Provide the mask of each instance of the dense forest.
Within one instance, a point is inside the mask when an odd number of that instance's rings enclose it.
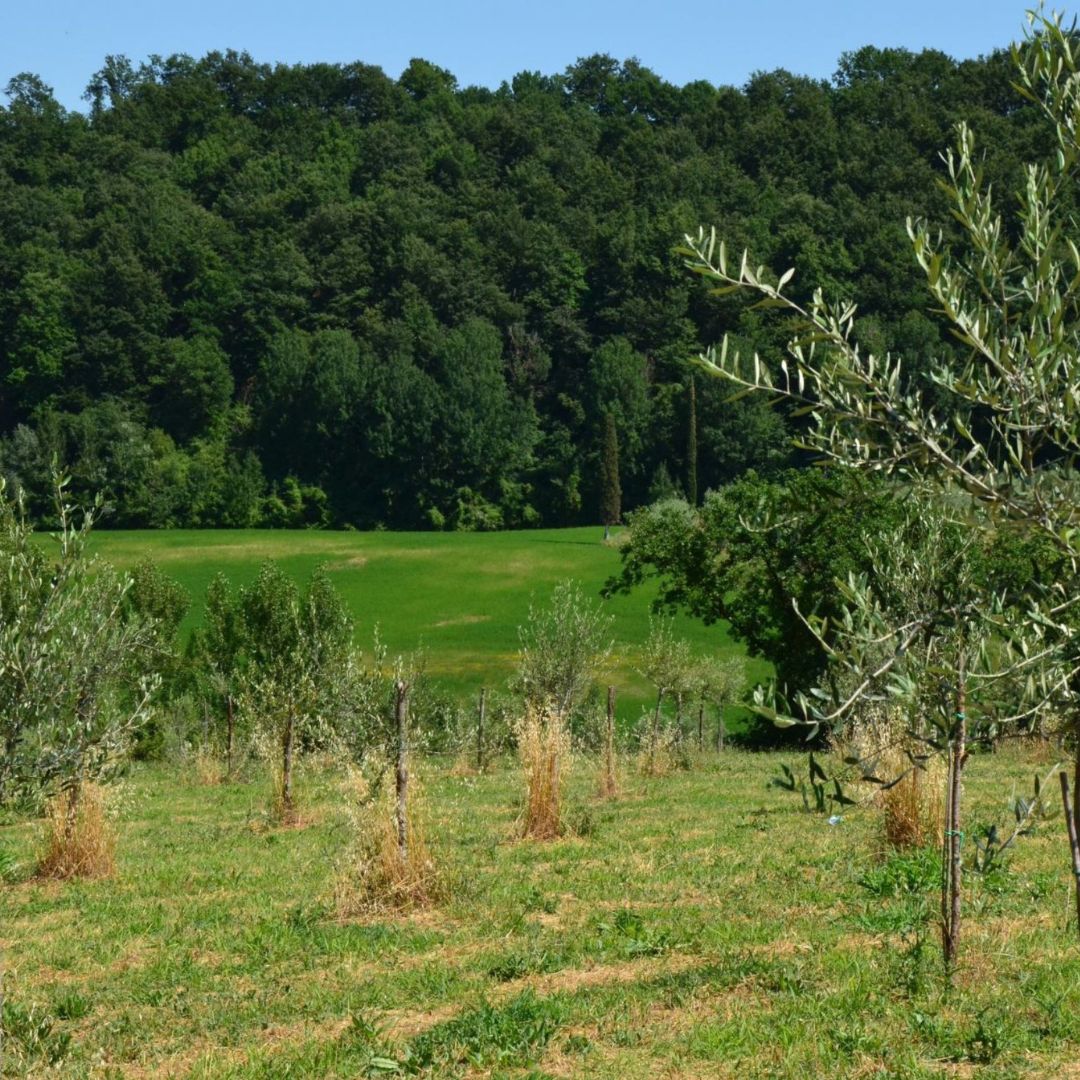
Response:
[[[396,80],[369,65],[269,66],[237,53],[155,58],[139,66],[112,56],[88,85],[86,113],[65,111],[36,76],[12,78],[0,127],[0,472],[26,492],[33,514],[46,515],[52,461],[69,469],[76,494],[106,493],[113,527],[280,526],[490,528],[600,521],[601,452],[614,419],[623,510],[677,490],[696,496],[753,468],[764,474],[790,464],[788,420],[755,399],[727,402],[725,387],[695,374],[690,358],[722,333],[774,355],[786,331],[740,297],[714,296],[685,270],[675,250],[683,233],[709,223],[760,261],[795,269],[794,290],[819,286],[860,298],[862,339],[906,354],[915,377],[929,355],[953,347],[935,321],[905,234],[905,217],[919,213],[949,223],[936,181],[955,122],[967,119],[981,136],[988,176],[1014,189],[1022,161],[1045,155],[1047,129],[1011,87],[1014,70],[1007,52],[958,63],[940,53],[868,48],[844,56],[829,83],[778,71],[756,75],[741,89],[696,82],[678,88],[635,62],[592,55],[555,77],[523,72],[496,90],[458,86],[452,73],[417,59]]]

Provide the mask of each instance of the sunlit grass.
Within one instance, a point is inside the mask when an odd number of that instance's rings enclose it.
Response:
[[[424,649],[428,673],[450,692],[462,698],[476,694],[481,686],[503,688],[513,669],[518,647],[517,628],[527,617],[531,598],[542,603],[558,582],[574,577],[588,596],[597,597],[603,584],[621,566],[616,546],[603,544],[600,527],[479,534],[285,531],[174,531],[98,532],[94,539],[95,551],[125,568],[149,557],[185,586],[194,600],[183,630],[188,631],[200,621],[206,588],[214,574],[222,570],[237,584],[252,582],[263,559],[278,559],[285,571],[301,581],[322,563],[355,617],[357,644],[370,649],[375,627],[392,655]],[[655,592],[646,588],[604,602],[613,619],[614,648],[610,678],[619,690],[619,714],[624,724],[636,719],[653,692],[637,672],[639,649],[648,634],[649,606]],[[722,626],[706,627],[691,618],[679,618],[677,628],[699,654],[725,654],[737,649]],[[753,662],[750,670],[760,679],[767,667]]]
[[[1068,1077],[1080,1055],[1080,961],[1060,817],[1020,840],[1004,872],[985,879],[969,875],[964,938],[953,990],[942,983],[936,925],[936,853],[880,857],[880,821],[872,809],[852,811],[835,827],[766,783],[785,755],[726,754],[698,758],[694,769],[650,781],[627,771],[625,794],[613,803],[595,800],[595,763],[582,761],[569,775],[566,811],[576,826],[564,839],[539,843],[520,840],[521,780],[510,759],[477,777],[424,767],[431,853],[446,874],[445,896],[433,909],[342,920],[333,905],[334,889],[351,838],[336,775],[313,772],[304,777],[305,827],[274,830],[260,819],[260,785],[198,786],[163,768],[140,772],[130,781],[117,829],[117,875],[111,882],[20,882],[0,890],[8,1001],[15,1019],[31,1010],[54,1019],[47,1041],[70,1037],[58,1075],[242,1077],[383,1075],[393,1066],[432,1077]],[[1013,752],[974,756],[968,770],[968,846],[981,825],[1008,822],[1010,791],[1025,792],[1038,765]],[[0,841],[25,865],[32,863],[33,825],[0,830]]]

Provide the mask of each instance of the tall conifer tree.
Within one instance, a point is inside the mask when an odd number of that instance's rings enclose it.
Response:
[[[614,417],[611,413],[605,413],[604,430],[601,457],[600,493],[601,497],[601,520],[605,527],[605,540],[609,538],[611,526],[618,523],[621,515],[621,491],[619,471],[618,437]]]
[[[687,500],[692,506],[696,506],[698,502],[698,478],[697,467],[698,451],[696,389],[695,380],[691,377],[689,387],[689,407],[687,445],[687,465],[686,486]]]

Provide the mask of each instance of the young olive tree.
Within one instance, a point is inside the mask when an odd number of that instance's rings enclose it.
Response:
[[[236,749],[237,695],[242,685],[248,659],[246,626],[239,596],[234,593],[226,576],[218,572],[207,587],[204,621],[195,645],[199,666],[209,685],[214,705],[224,727],[223,737],[227,776],[232,776]]]
[[[723,717],[724,709],[740,700],[746,689],[746,664],[744,658],[737,656],[709,657],[699,661],[692,670],[692,689],[697,700],[698,714],[698,751],[703,750],[705,742],[705,721],[707,709],[711,707],[715,711],[716,725],[716,737],[715,744],[717,752],[723,752],[726,732]]]
[[[79,515],[66,498],[66,479],[55,484],[58,553],[51,559],[35,541],[20,499],[9,500],[0,481],[0,556],[3,562],[0,602],[0,803],[20,802],[37,807],[47,797],[58,794],[64,799],[67,828],[74,830],[84,783],[107,778],[124,764],[134,736],[147,719],[164,651],[159,624],[129,608],[132,579],[87,554],[86,543],[96,517],[92,509]]]
[[[312,576],[305,594],[275,563],[265,562],[254,584],[242,590],[240,603],[250,662],[241,704],[279,749],[275,802],[283,820],[295,817],[294,776],[296,758],[305,743],[316,742],[336,726],[339,712],[348,712],[355,673],[351,648],[352,624],[343,603],[325,573],[318,569]]]
[[[907,717],[898,730],[876,731],[875,755],[884,749],[904,750],[910,766],[898,776],[881,777],[877,760],[850,761],[862,767],[865,780],[891,787],[913,769],[923,767],[930,753],[940,753],[946,760],[941,902],[942,953],[947,975],[953,968],[960,939],[962,883],[962,778],[972,740],[993,738],[1000,726],[1016,718],[1007,714],[1011,687],[1003,677],[1012,667],[992,637],[990,615],[1002,611],[1004,599],[988,590],[981,549],[986,533],[958,527],[936,499],[909,499],[906,519],[867,560],[869,569],[836,584],[844,607],[841,617],[828,633],[825,619],[811,614],[805,620],[828,654],[834,670],[828,684],[801,700],[798,713],[835,731],[867,702],[887,702]],[[781,724],[794,723],[789,712],[773,716]]]
[[[657,770],[661,736],[661,712],[665,696],[674,696],[678,704],[676,737],[681,738],[681,711],[684,695],[693,688],[694,668],[688,643],[674,635],[674,619],[657,616],[650,619],[650,633],[643,646],[640,673],[657,688],[657,696],[649,730],[646,770],[652,776]]]
[[[1008,217],[985,180],[973,131],[961,124],[955,146],[944,153],[946,193],[963,242],[954,248],[925,220],[909,220],[908,233],[931,293],[965,350],[959,360],[942,360],[931,366],[932,395],[912,381],[901,357],[875,354],[859,345],[854,302],[827,299],[819,288],[805,304],[788,293],[792,269],[775,277],[745,254],[733,261],[713,230],[687,238],[686,254],[691,269],[707,278],[717,292],[746,291],[793,317],[796,328],[785,359],[773,366],[760,356],[742,357],[725,342],[702,357],[704,367],[744,392],[761,391],[798,409],[808,420],[800,439],[808,449],[852,468],[900,474],[915,483],[931,482],[964,490],[990,514],[1047,534],[1073,565],[1058,595],[1033,606],[1024,621],[1035,647],[1022,651],[1016,668],[1046,673],[1044,691],[1064,698],[1075,734],[1080,734],[1080,639],[1067,616],[1078,600],[1075,571],[1080,552],[1080,502],[1075,474],[1080,445],[1080,245],[1072,204],[1080,166],[1080,51],[1075,34],[1055,15],[1030,12],[1027,39],[1013,50],[1019,92],[1041,109],[1054,145],[1049,160],[1028,166]],[[1075,765],[1074,815],[1080,816],[1080,749]],[[1080,916],[1080,878],[1077,874],[1077,907]]]
[[[612,649],[611,630],[613,618],[604,612],[600,604],[587,602],[576,582],[568,580],[556,586],[546,607],[530,606],[529,619],[519,629],[520,650],[519,668],[513,683],[529,705],[539,710],[549,709],[567,723],[592,686],[598,673],[603,667]]]

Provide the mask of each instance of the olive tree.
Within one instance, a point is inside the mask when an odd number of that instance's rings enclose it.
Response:
[[[684,696],[694,685],[695,671],[688,643],[674,634],[674,618],[656,616],[650,618],[650,632],[642,648],[640,674],[656,687],[657,695],[648,734],[648,755],[645,770],[651,775],[657,773],[661,734],[661,715],[665,696],[674,696],[677,706],[675,738],[681,743],[682,708]]]
[[[931,366],[929,389],[912,380],[902,358],[861,347],[853,301],[826,298],[819,288],[804,303],[791,292],[793,269],[775,276],[744,253],[733,259],[713,230],[688,237],[685,251],[690,267],[721,292],[746,291],[793,318],[796,327],[784,358],[773,364],[760,355],[742,356],[725,341],[702,357],[704,367],[743,392],[760,391],[797,409],[807,420],[800,439],[812,452],[852,468],[900,474],[912,481],[962,489],[991,515],[1048,535],[1073,565],[1058,593],[1033,606],[1024,621],[1025,641],[1015,667],[1043,674],[1043,697],[1062,696],[1076,732],[1080,732],[1080,638],[1068,616],[1076,602],[1075,565],[1080,553],[1080,503],[1075,473],[1080,444],[1080,243],[1073,211],[1075,186],[1080,170],[1080,54],[1076,37],[1057,16],[1030,12],[1027,39],[1013,50],[1019,92],[1043,111],[1054,146],[1047,161],[1029,164],[1008,212],[984,179],[974,132],[960,124],[955,145],[944,153],[945,191],[962,240],[954,245],[926,220],[908,220],[908,235],[934,301],[966,350],[959,359],[940,360]],[[1080,816],[1080,756],[1077,752],[1073,812]],[[1080,871],[1076,899],[1080,915]]]
[[[351,647],[352,623],[341,599],[323,570],[314,572],[305,593],[275,563],[265,561],[254,583],[242,590],[240,600],[249,661],[241,705],[276,745],[278,751],[275,801],[282,817],[289,820],[296,813],[293,783],[296,759],[305,742],[317,742],[337,725],[339,711],[348,711],[355,672]]]
[[[54,492],[58,526],[55,556],[36,541],[25,515],[21,498],[8,499],[0,480],[0,701],[0,803],[20,802],[37,806],[50,795],[62,795],[69,827],[74,829],[83,784],[111,776],[125,761],[133,738],[147,718],[164,651],[158,622],[134,610],[129,602],[133,579],[88,554],[87,541],[97,513],[94,508],[80,514],[66,498],[67,480],[59,478]]]
[[[568,580],[555,586],[547,606],[530,605],[529,619],[519,628],[520,652],[519,665],[514,684],[528,703],[538,709],[550,709],[566,722],[588,692],[611,652],[612,617],[604,612],[601,604],[588,602],[575,582]]]

